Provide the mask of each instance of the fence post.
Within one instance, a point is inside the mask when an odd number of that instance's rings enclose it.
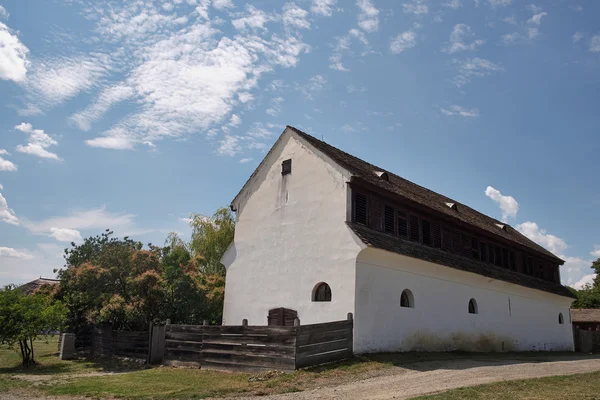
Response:
[[[162,364],[164,357],[166,340],[166,329],[165,325],[153,325],[151,333],[151,339],[149,345],[149,364]]]
[[[300,326],[300,320],[297,316],[294,320],[294,327],[296,327]]]
[[[208,326],[209,324],[208,320],[203,320],[202,326],[203,325],[204,326]]]
[[[242,322],[242,326],[248,326],[248,321],[247,319],[243,319]]]
[[[347,315],[347,320],[352,321],[353,319],[353,314],[350,312],[348,312]]]

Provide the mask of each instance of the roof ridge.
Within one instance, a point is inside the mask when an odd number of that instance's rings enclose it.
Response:
[[[322,151],[335,162],[358,177],[382,189],[413,201],[433,210],[444,214],[475,227],[482,229],[489,233],[543,254],[554,259],[563,265],[564,261],[543,247],[525,236],[508,224],[487,215],[465,204],[413,182],[394,173],[363,160],[292,126],[286,126],[321,151]],[[373,171],[383,171],[388,173],[389,181],[384,181],[376,177]],[[452,202],[461,206],[458,211],[448,212],[449,208],[443,203]],[[495,224],[502,224],[511,228],[510,230],[498,229]],[[427,199],[428,196],[436,199]]]

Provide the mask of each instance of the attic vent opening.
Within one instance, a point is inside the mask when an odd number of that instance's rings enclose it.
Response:
[[[454,203],[448,202],[446,203],[445,203],[449,208],[453,210],[457,210],[457,205]]]
[[[496,226],[502,230],[506,231],[506,225],[497,223],[496,225],[495,223]]]
[[[292,161],[291,159],[287,159],[282,162],[282,175],[284,175],[291,174],[292,168]]]
[[[389,181],[389,177],[387,172],[379,171],[375,171],[375,174],[381,179],[387,181]]]

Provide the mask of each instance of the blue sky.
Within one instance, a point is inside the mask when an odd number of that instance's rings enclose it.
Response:
[[[600,256],[600,190],[597,186],[600,114],[600,3],[592,0],[539,1],[535,3],[512,0],[357,0],[299,0],[295,2],[218,0],[110,1],[62,0],[0,0],[0,284],[53,276],[52,270],[63,266],[62,251],[69,243],[109,228],[147,243],[162,244],[169,231],[190,235],[184,219],[192,212],[208,215],[230,201],[288,123],[364,159],[507,222],[564,259],[563,283],[580,285],[591,280],[590,261]]]

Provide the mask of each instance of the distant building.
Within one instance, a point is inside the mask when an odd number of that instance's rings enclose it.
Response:
[[[246,318],[250,325],[293,325],[296,316],[302,325],[346,319],[347,312],[354,313],[354,352],[475,350],[488,351],[573,350],[573,333],[568,318],[574,295],[560,283],[559,266],[565,262],[529,239],[507,224],[351,155],[292,127],[287,127],[230,205],[236,213],[235,239],[221,259],[227,269],[223,324],[236,325]],[[439,178],[458,182],[470,179],[456,174],[449,165],[437,171]],[[427,163],[430,148],[416,149]]]
[[[44,278],[40,277],[40,278],[24,284],[19,287],[20,290],[26,294],[33,294],[37,290],[42,287],[47,285],[52,286],[57,285],[61,282],[56,279]]]
[[[585,330],[600,331],[600,309],[571,309],[571,318],[573,327]]]

